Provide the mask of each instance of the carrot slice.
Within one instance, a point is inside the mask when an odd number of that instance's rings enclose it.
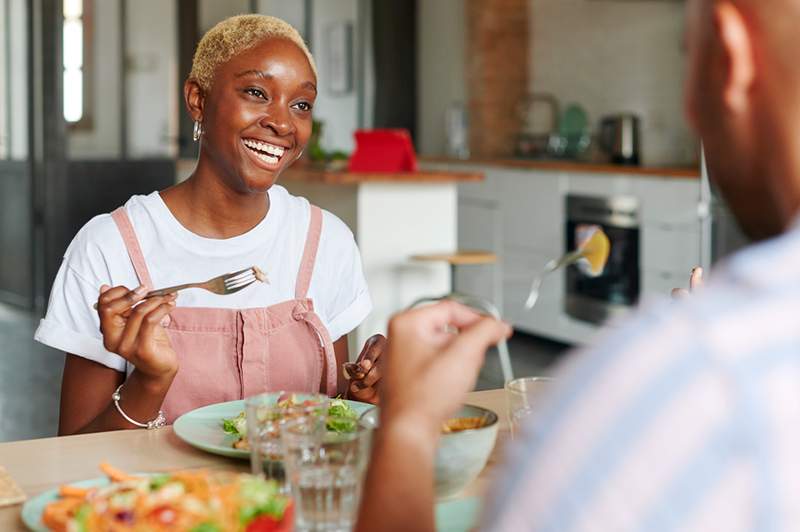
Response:
[[[122,482],[131,480],[135,480],[137,477],[132,476],[120,470],[115,468],[107,463],[104,462],[99,465],[100,470],[114,482]]]
[[[60,497],[65,498],[86,498],[90,490],[86,488],[82,488],[74,486],[66,485],[61,485],[59,489],[58,493]]]

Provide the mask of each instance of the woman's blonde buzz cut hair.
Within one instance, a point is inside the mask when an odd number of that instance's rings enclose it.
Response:
[[[216,68],[233,57],[269,38],[282,38],[294,42],[303,52],[307,58],[315,77],[317,77],[317,70],[313,57],[298,31],[292,25],[278,18],[264,15],[250,14],[230,17],[220,22],[206,32],[199,42],[193,58],[192,68],[189,78],[195,80],[204,91],[210,89]]]

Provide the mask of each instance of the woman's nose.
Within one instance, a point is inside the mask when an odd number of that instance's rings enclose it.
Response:
[[[284,136],[292,133],[295,129],[294,124],[291,119],[291,115],[288,109],[284,109],[283,106],[271,106],[263,118],[259,122],[262,127],[272,129],[277,136]]]

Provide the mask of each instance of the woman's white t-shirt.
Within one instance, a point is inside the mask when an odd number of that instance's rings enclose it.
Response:
[[[267,275],[269,283],[256,283],[234,294],[222,296],[199,289],[190,289],[180,292],[177,301],[178,306],[245,309],[268,306],[295,298],[295,285],[310,222],[310,204],[305,198],[292,196],[282,187],[276,185],[269,190],[270,206],[267,216],[247,233],[229,239],[214,239],[198,236],[182,226],[172,214],[157,192],[144,196],[132,196],[125,205],[141,248],[155,288],[205,280],[256,265]],[[35,333],[35,340],[57,349],[87,358],[122,372],[128,369],[124,358],[104,350],[97,312],[93,308],[101,285],[136,287],[140,284],[121,236],[109,213],[91,219],[77,234],[68,248],[52,289],[46,315]],[[349,228],[333,214],[323,210],[322,232],[307,298],[313,299],[315,309],[334,341],[347,334],[361,323],[371,311],[372,305],[362,268],[359,251]]]

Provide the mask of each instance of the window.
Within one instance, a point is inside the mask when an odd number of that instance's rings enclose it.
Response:
[[[91,56],[91,6],[92,0],[63,0],[63,108],[64,118],[71,127],[91,128],[90,109],[90,94],[92,82],[90,74]]]

